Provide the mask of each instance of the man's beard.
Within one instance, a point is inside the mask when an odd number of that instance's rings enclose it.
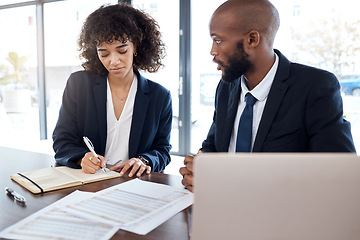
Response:
[[[238,42],[236,46],[236,50],[233,55],[233,56],[230,57],[228,62],[228,66],[224,66],[222,62],[217,62],[224,68],[222,76],[222,80],[227,83],[231,83],[240,77],[244,74],[251,68],[252,68],[252,64],[248,58],[249,56],[244,50],[243,42]]]

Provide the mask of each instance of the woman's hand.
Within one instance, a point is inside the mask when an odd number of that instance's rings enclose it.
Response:
[[[138,158],[132,158],[128,160],[110,168],[110,170],[114,171],[119,169],[123,169],[120,172],[120,176],[123,176],[130,168],[131,170],[128,175],[130,177],[134,176],[136,173],[136,177],[140,177],[145,171],[147,173],[145,174],[150,174],[151,170],[151,167],[146,165],[145,163]]]
[[[93,153],[89,152],[84,155],[84,156],[81,160],[79,165],[80,165],[84,173],[93,174],[98,170],[102,168],[106,167],[106,160],[103,156],[99,155],[97,156],[101,159],[100,160],[93,156]]]

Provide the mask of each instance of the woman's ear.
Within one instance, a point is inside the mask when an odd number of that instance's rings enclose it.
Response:
[[[137,55],[137,48],[134,44],[133,46],[133,56],[136,57]]]

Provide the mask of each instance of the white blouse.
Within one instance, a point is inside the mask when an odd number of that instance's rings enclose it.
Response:
[[[137,91],[138,81],[136,75],[135,75],[126,101],[122,112],[118,120],[116,117],[113,104],[111,91],[110,88],[108,79],[107,81],[107,137],[106,142],[105,157],[108,164],[113,165],[129,159],[129,139],[134,106],[135,96]]]

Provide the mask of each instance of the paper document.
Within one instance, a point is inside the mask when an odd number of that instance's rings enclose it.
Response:
[[[22,240],[23,239],[80,239],[93,240],[109,239],[120,229],[143,235],[149,232],[173,216],[193,203],[193,193],[185,189],[172,187],[167,185],[143,181],[138,179],[134,179],[95,193],[77,191],[52,204],[4,230],[0,233],[0,237],[5,238]]]
[[[167,185],[144,181],[137,179],[136,179],[114,186],[96,193],[89,198],[67,205],[64,209],[75,214],[98,221],[111,224],[123,229],[132,229],[125,226],[141,222],[146,218],[156,218],[156,216],[163,219],[160,224],[178,212],[189,206],[193,203],[193,194],[187,190],[179,188],[175,188]]]
[[[117,232],[118,228],[109,224],[101,223],[86,219],[62,210],[62,207],[69,202],[71,202],[75,199],[87,198],[94,193],[76,191],[71,194],[47,207],[39,211],[6,229],[0,233],[0,238],[16,239],[20,240],[51,239],[76,240],[78,239],[93,240],[109,239]]]

